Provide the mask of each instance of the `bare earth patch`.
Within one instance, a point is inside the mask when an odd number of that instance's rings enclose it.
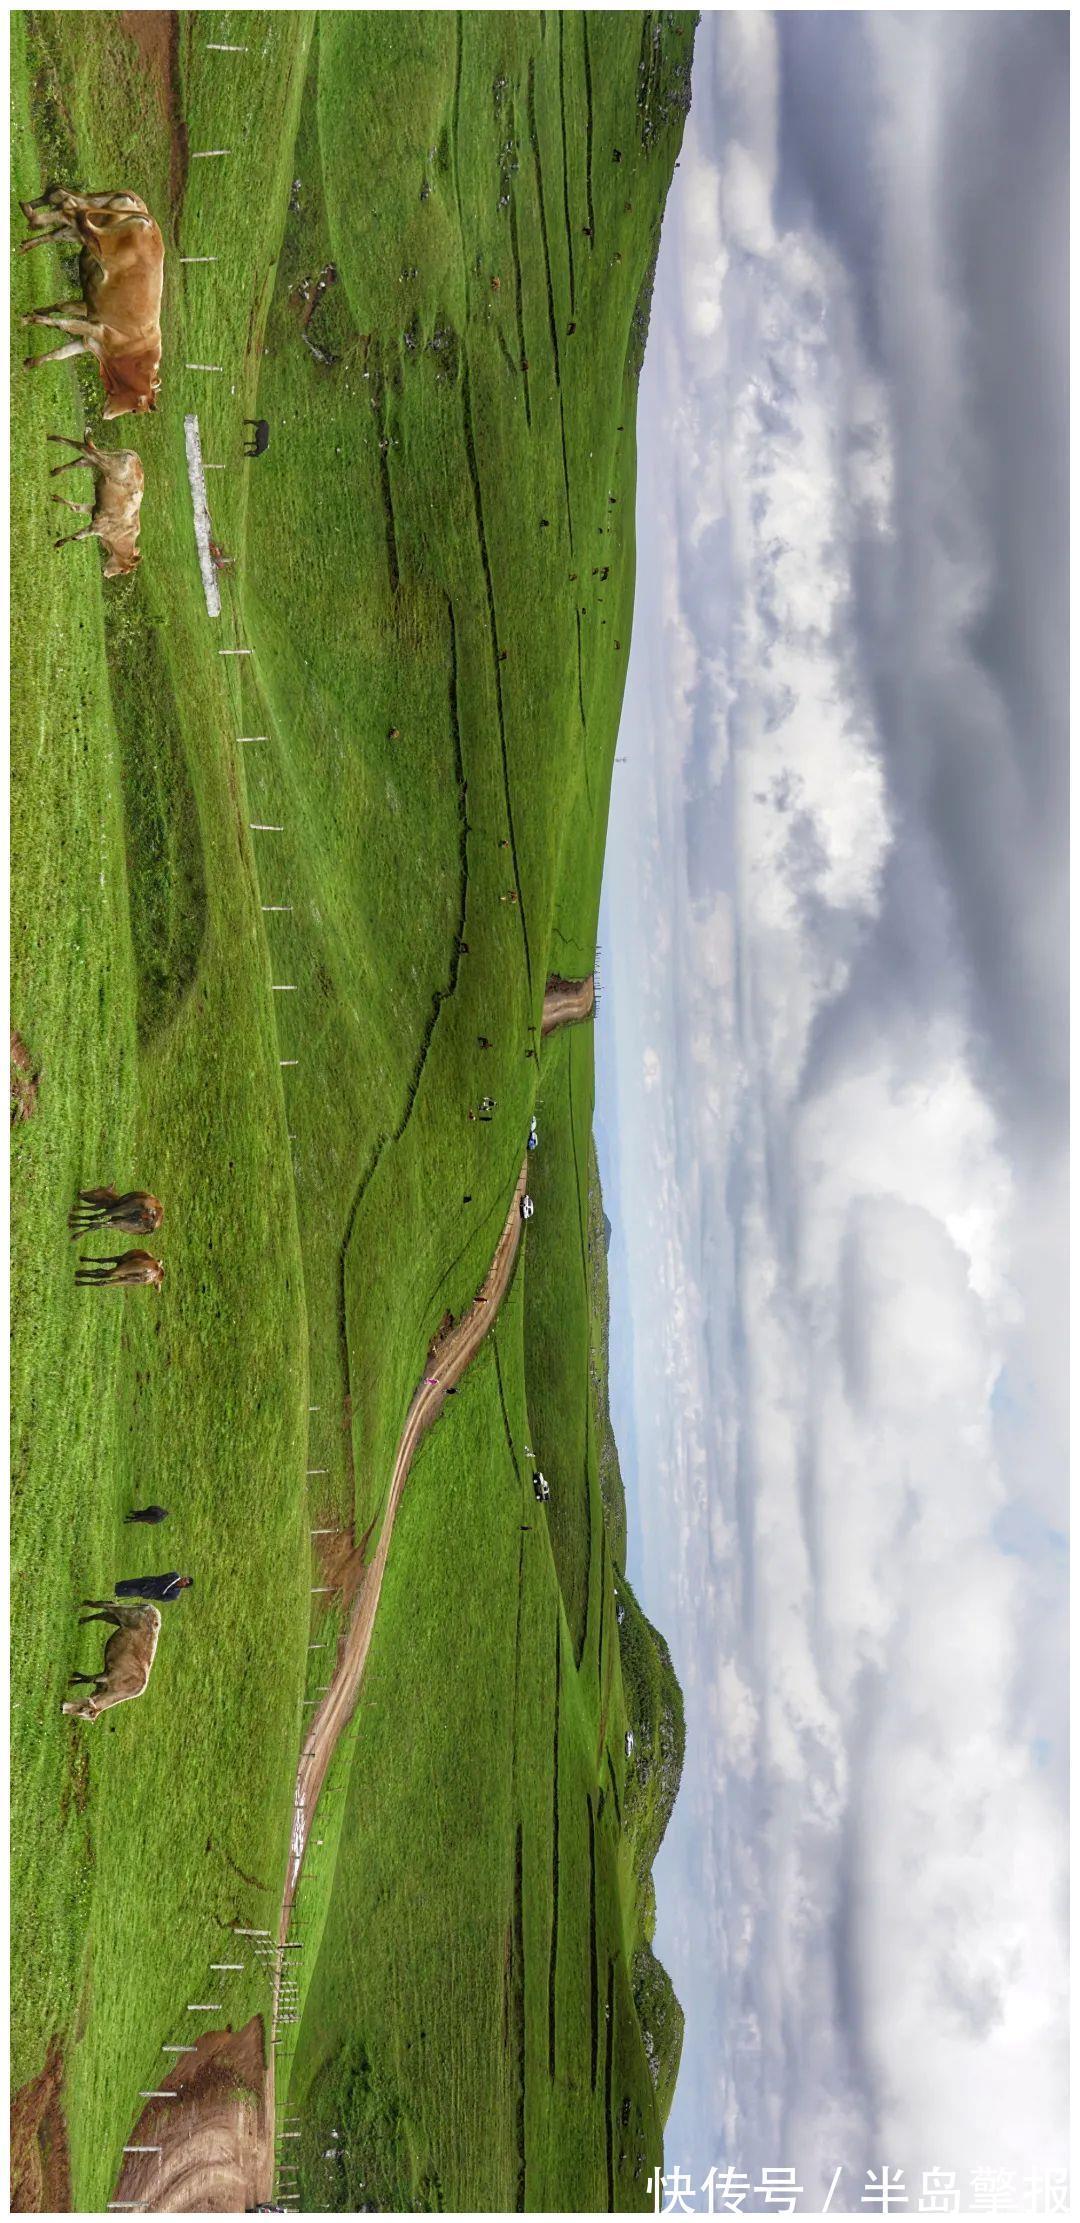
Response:
[[[163,115],[170,128],[170,197],[174,214],[178,211],[186,183],[189,156],[187,129],[178,95],[179,69],[179,11],[133,10],[120,12],[121,29],[133,40],[146,71],[157,92]]]
[[[51,2041],[42,2073],[12,2096],[10,2114],[11,2163],[11,2212],[63,2213],[71,2211],[71,2184],[66,2125],[62,2108],[63,2059],[58,2039]]]
[[[10,1036],[10,1114],[12,1127],[30,1118],[36,1108],[38,1088],[41,1077],[41,1068],[35,1068],[31,1056],[17,1031],[13,1029]]]
[[[114,2196],[119,2201],[143,2202],[157,2212],[243,2212],[264,2197],[265,2153],[270,2142],[262,2018],[256,2015],[239,2033],[227,2029],[203,2033],[193,2054],[163,2057],[162,2087],[181,2093],[180,2100],[149,2101],[127,2142],[161,2148],[160,2154],[127,2155]]]

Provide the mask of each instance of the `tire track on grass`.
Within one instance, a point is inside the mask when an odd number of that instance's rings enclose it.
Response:
[[[548,1999],[549,2049],[549,2079],[554,2082],[556,2070],[556,1991],[559,1915],[559,1747],[561,1696],[561,1609],[557,1599],[556,1610],[555,1695],[553,1761],[552,1880],[552,1904]]]
[[[452,598],[446,596],[450,637],[449,714],[459,798],[459,854],[460,872],[459,915],[446,988],[434,990],[432,1007],[419,1048],[405,1110],[395,1130],[379,1140],[352,1200],[339,1253],[337,1303],[339,1348],[349,1426],[346,1432],[346,1461],[355,1501],[355,1470],[351,1424],[351,1376],[348,1349],[346,1277],[348,1255],[358,1211],[387,1146],[401,1142],[414,1108],[442,1004],[456,992],[467,907],[468,879],[468,830],[466,809],[464,764],[459,721],[457,629]]]
[[[614,1988],[615,1962],[613,1958],[609,1962],[606,2010],[605,2116],[608,2201],[608,2213],[614,2212],[615,2203],[612,2105],[614,2030]]]
[[[526,2150],[526,2044],[525,1977],[523,1921],[523,1829],[520,1820],[516,1827],[514,1893],[514,1949],[515,1973],[514,2012],[518,2052],[518,2079],[517,2130],[518,2161],[516,2195],[517,2212],[525,2212],[527,2163]]]
[[[533,997],[531,958],[512,807],[497,621],[493,585],[484,518],[481,485],[473,431],[470,370],[467,343],[463,334],[462,397],[466,454],[473,494],[482,567],[484,574],[495,681],[497,713],[502,761],[505,805],[524,950],[530,1009]],[[458,170],[458,157],[463,34],[461,11],[456,15],[456,53],[452,135],[454,180],[467,307],[468,279],[466,269],[464,222]]]
[[[470,377],[466,361],[462,382],[463,408],[466,451],[474,498],[480,552],[486,590],[496,693],[497,716],[502,763],[505,805],[523,941],[530,1009],[533,997],[531,958],[512,805],[501,672],[501,663],[493,586],[484,522],[482,496],[473,434]]]
[[[532,424],[529,379],[529,366],[525,338],[523,306],[523,284],[518,231],[516,189],[511,178],[510,187],[510,235],[515,277],[515,302],[521,374],[523,378],[523,392],[527,429],[531,431]],[[516,115],[514,122],[516,136]]]
[[[596,1887],[596,1871],[595,1848],[596,1822],[591,1792],[587,1796],[589,1828],[590,1890],[590,2033],[591,2055],[591,2090],[595,2093],[598,2069],[599,2035],[599,1980]]]
[[[595,238],[595,220],[593,200],[593,107],[591,62],[587,15],[582,10],[581,18],[583,41],[583,52],[586,95],[586,184],[590,250],[593,246]]]
[[[569,294],[571,319],[576,315],[574,254],[569,201],[569,180],[564,81],[564,17],[561,10],[558,17],[559,37],[559,92],[562,138],[564,215],[567,235],[569,266]]]
[[[535,61],[530,57],[528,76],[528,115],[530,142],[532,147],[544,258],[549,324],[558,399],[564,484],[570,551],[574,553],[573,512],[570,491],[565,421],[562,393],[560,352],[557,329],[542,169],[536,120],[535,95]]]
[[[590,1578],[592,1566],[592,1529],[589,1482],[589,1429],[591,1390],[591,1378],[587,1365],[584,1389],[585,1411],[583,1436],[584,1456],[583,1484],[585,1507],[585,1537],[584,1592],[580,1631],[575,1633],[575,1665],[580,1668],[588,1635]],[[574,1113],[572,1041],[568,1046],[567,1065],[568,1115],[575,1175],[575,1192],[578,1206],[579,1236],[586,1308],[588,1312],[589,1287],[587,1236],[581,1189],[581,1167]]]

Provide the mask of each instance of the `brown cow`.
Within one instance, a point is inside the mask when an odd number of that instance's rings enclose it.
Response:
[[[128,575],[136,569],[141,559],[138,544],[145,473],[136,451],[105,452],[96,447],[88,431],[81,442],[59,435],[46,435],[50,441],[71,446],[78,451],[72,459],[53,468],[52,476],[87,465],[96,472],[95,500],[91,503],[76,503],[56,494],[52,499],[75,512],[91,516],[91,523],[80,531],[55,541],[55,548],[97,536],[109,555],[102,575],[106,578]]]
[[[69,1214],[68,1221],[73,1239],[107,1225],[129,1233],[154,1232],[161,1228],[163,1220],[163,1207],[160,1201],[146,1192],[126,1192],[120,1195],[110,1187],[79,1192],[79,1201]]]
[[[163,278],[163,245],[160,230],[141,199],[129,193],[78,194],[57,186],[39,202],[21,204],[34,234],[19,246],[22,253],[46,241],[79,246],[82,300],[57,303],[24,316],[22,323],[50,326],[71,336],[68,345],[26,359],[27,368],[44,361],[65,360],[87,351],[95,355],[106,391],[104,419],[153,410],[160,387],[161,334],[160,312]]]
[[[125,1606],[84,1600],[102,1608],[81,1618],[80,1627],[97,1620],[113,1624],[114,1632],[106,1642],[103,1669],[98,1675],[72,1674],[70,1684],[92,1684],[92,1693],[85,1701],[65,1701],[61,1712],[92,1723],[102,1711],[145,1693],[156,1651],[161,1624],[160,1610],[152,1605]]]
[[[164,1264],[142,1249],[133,1249],[123,1253],[100,1258],[80,1258],[75,1275],[76,1286],[124,1287],[150,1284],[159,1288],[164,1278]]]

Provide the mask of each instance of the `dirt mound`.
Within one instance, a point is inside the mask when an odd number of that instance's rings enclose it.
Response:
[[[356,1596],[365,1570],[366,1544],[371,1531],[354,1546],[350,1529],[344,1529],[336,1534],[315,1540],[320,1582],[341,1590],[341,1607],[348,1612]]]
[[[41,1068],[35,1069],[31,1056],[17,1031],[12,1029],[10,1036],[10,1114],[12,1127],[30,1118],[36,1108],[38,1089],[41,1077]]]
[[[42,2072],[12,2097],[10,2112],[11,2165],[10,2178],[11,2212],[61,2213],[71,2211],[71,2183],[66,2124],[62,2109],[63,2058],[58,2040],[52,2040]]]
[[[242,2212],[266,2196],[266,2166],[272,2131],[267,2117],[267,2086],[262,2017],[256,2015],[238,2034],[226,2029],[202,2033],[192,2054],[163,2057],[162,2087],[182,2094],[178,2100],[149,2101],[127,2143],[161,2148],[158,2154],[126,2155],[114,2198],[119,2201],[144,2203],[157,2212]]]
[[[583,1021],[592,1017],[595,1009],[594,977],[590,975],[579,981],[569,980],[557,975],[551,975],[546,983],[541,1032],[545,1037],[563,1024]]]

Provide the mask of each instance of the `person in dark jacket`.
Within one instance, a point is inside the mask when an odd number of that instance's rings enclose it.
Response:
[[[117,1582],[114,1587],[117,1598],[136,1597],[150,1600],[166,1602],[174,1600],[180,1592],[193,1584],[192,1576],[171,1573],[132,1578]]]
[[[151,1505],[146,1507],[131,1510],[125,1517],[126,1523],[140,1523],[156,1525],[168,1517],[167,1509],[156,1505]]]

